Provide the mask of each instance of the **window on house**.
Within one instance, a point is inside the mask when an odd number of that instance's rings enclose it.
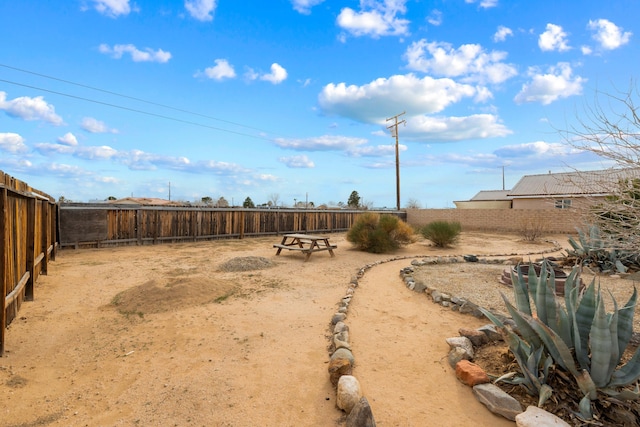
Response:
[[[555,208],[562,209],[567,209],[571,208],[571,199],[558,199],[560,200],[555,200]]]

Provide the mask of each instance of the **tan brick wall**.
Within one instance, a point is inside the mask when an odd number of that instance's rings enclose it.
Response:
[[[407,209],[407,223],[415,227],[423,226],[433,221],[440,221],[459,222],[464,230],[502,231],[515,232],[521,231],[528,222],[534,224],[542,224],[544,232],[555,233],[576,233],[576,227],[583,229],[584,225],[579,211],[574,209],[536,209],[532,210],[518,209]]]

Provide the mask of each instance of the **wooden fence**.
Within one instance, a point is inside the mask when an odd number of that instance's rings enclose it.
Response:
[[[288,209],[283,208],[271,209],[215,208],[163,206],[117,205],[103,203],[93,204],[64,203],[60,205],[60,247],[96,247],[131,244],[137,245],[218,239],[223,238],[240,238],[263,235],[275,235],[295,232],[326,233],[347,231],[363,211],[350,210]],[[404,212],[387,211],[385,212],[404,217]]]
[[[34,300],[34,285],[40,274],[47,274],[48,262],[55,259],[57,244],[57,206],[53,198],[0,171],[0,243],[0,277],[2,283],[0,289],[0,357],[4,352],[6,327],[17,315],[23,300]]]

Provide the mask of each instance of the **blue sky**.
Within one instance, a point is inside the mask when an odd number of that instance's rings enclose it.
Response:
[[[395,139],[391,136],[388,119],[400,113],[399,140],[401,206],[412,200],[427,208],[453,207],[454,200],[467,200],[481,190],[499,190],[512,187],[522,175],[603,168],[601,161],[567,146],[558,131],[572,127],[594,100],[597,92],[626,91],[638,77],[640,1],[632,0],[593,1],[421,0],[185,0],[22,0],[0,2],[0,169],[46,193],[76,201],[128,197],[161,197],[195,202],[206,196],[240,204],[248,196],[258,205],[275,197],[286,206],[305,199],[316,204],[345,202],[354,189],[370,206],[396,207]]]

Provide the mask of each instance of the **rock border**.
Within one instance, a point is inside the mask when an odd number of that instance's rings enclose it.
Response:
[[[434,256],[428,255],[416,255],[395,257],[367,264],[359,269],[351,278],[345,294],[337,304],[338,308],[332,317],[328,328],[329,376],[331,383],[336,389],[336,406],[346,413],[346,427],[375,427],[375,421],[371,407],[362,392],[357,378],[352,375],[355,362],[349,338],[349,328],[346,322],[350,303],[358,287],[358,282],[371,268],[385,263],[408,259],[413,259],[411,265],[400,270],[400,276],[407,287],[415,292],[428,294],[433,302],[464,314],[469,314],[479,318],[484,317],[476,304],[464,298],[448,295],[421,283],[417,283],[413,278],[414,267],[440,264],[474,262],[490,264],[514,264],[522,261],[522,257],[557,252],[563,249],[556,241],[545,241],[554,244],[553,248],[538,252],[485,255],[481,258],[471,255]],[[517,415],[523,412],[518,402],[507,394],[508,398],[501,394],[502,390],[490,383],[487,376],[487,381],[476,383],[471,379],[474,395],[493,412],[502,415],[511,420],[515,420]],[[458,374],[457,364],[463,359],[467,363],[469,359],[463,351],[457,350],[460,346],[450,344],[449,361],[456,370],[457,377],[464,382]],[[502,339],[493,324],[489,324],[476,331],[470,331],[467,335],[488,337],[479,339]],[[459,338],[470,340],[461,334]],[[512,401],[517,403],[517,408]]]

